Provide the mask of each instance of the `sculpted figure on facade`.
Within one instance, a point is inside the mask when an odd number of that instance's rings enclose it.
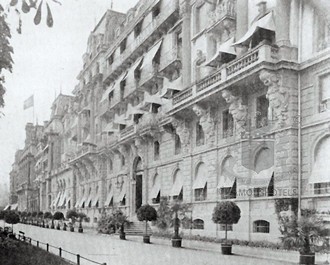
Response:
[[[181,143],[183,148],[183,150],[185,153],[188,149],[190,141],[190,131],[188,126],[184,120],[178,119],[174,119],[172,122],[172,124],[176,131],[176,133],[180,138]]]
[[[289,93],[288,88],[283,87],[279,84],[280,78],[275,72],[272,72],[264,70],[259,75],[260,80],[269,88],[265,97],[269,100],[269,104],[273,111],[273,118],[275,122],[278,127],[282,127],[287,124],[288,116]]]
[[[238,96],[234,96],[231,92],[227,90],[223,90],[222,92],[222,96],[229,105],[229,112],[232,116],[236,126],[236,132],[239,133],[245,131],[245,125],[246,127],[248,113],[247,106],[242,104],[242,98]]]
[[[211,114],[211,109],[210,107],[207,109],[202,108],[200,105],[196,104],[193,106],[193,110],[197,117],[199,118],[199,122],[203,129],[205,136],[206,143],[210,145],[211,146],[213,145],[215,140],[215,136],[214,132],[215,132],[214,128],[215,126],[215,122]]]

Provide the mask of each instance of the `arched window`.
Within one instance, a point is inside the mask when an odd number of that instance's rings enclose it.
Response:
[[[153,204],[157,204],[160,203],[160,196],[161,190],[160,192],[161,184],[160,178],[158,174],[155,174],[154,179],[153,177],[152,188],[150,194],[151,199]]]
[[[330,187],[329,168],[328,163],[329,165],[330,149],[330,136],[329,136],[322,139],[317,145],[315,149],[314,156],[314,160],[313,162],[311,175],[309,179],[309,183],[313,186],[312,187],[314,194],[330,194]]]
[[[204,221],[201,219],[197,219],[193,220],[193,229],[198,229],[203,230],[204,228]]]
[[[253,232],[256,233],[269,233],[270,229],[270,225],[268,221],[262,220],[256,220],[255,222],[254,220],[253,227]]]
[[[206,167],[204,163],[200,163],[197,167],[195,176],[195,180],[193,185],[195,201],[203,201],[207,199],[207,180],[208,172]]]
[[[125,163],[125,159],[124,155],[121,155],[121,166],[124,167],[126,162]]]
[[[160,149],[160,145],[158,141],[155,141],[154,144],[154,160],[158,160],[159,159]]]
[[[236,180],[237,175],[234,171],[235,161],[233,157],[229,156],[224,159],[224,160],[221,166],[221,174],[219,177],[218,184],[218,188],[220,191],[222,200],[223,199],[227,199],[236,198],[236,193],[237,189]]]
[[[196,125],[196,146],[199,146],[204,145],[205,141],[205,138],[203,129],[199,122],[197,122]]]

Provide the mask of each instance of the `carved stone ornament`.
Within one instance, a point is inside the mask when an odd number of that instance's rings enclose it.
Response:
[[[198,67],[199,66],[206,61],[206,57],[205,52],[204,54],[202,50],[197,50],[196,54],[196,58],[195,63]]]
[[[231,91],[225,90],[222,91],[222,96],[229,105],[229,112],[233,117],[234,122],[236,127],[236,133],[240,133],[245,131],[245,125],[246,127],[248,113],[247,106],[242,104],[242,98],[238,96],[234,96]]]
[[[138,138],[135,138],[133,144],[132,142],[130,146],[131,148],[132,157],[136,157],[138,156],[143,157],[143,139],[140,137],[136,137]]]
[[[215,129],[214,131],[215,125],[215,121],[211,114],[211,109],[210,107],[207,109],[202,108],[200,105],[196,104],[193,106],[193,110],[198,118],[199,118],[199,122],[203,129],[205,136],[206,143],[211,146],[214,144],[215,140]]]
[[[269,88],[265,97],[269,100],[269,104],[273,111],[273,118],[275,123],[278,127],[282,127],[286,125],[288,121],[288,115],[289,93],[288,88],[282,87],[279,83],[280,79],[279,75],[274,72],[266,71],[268,70],[263,70],[259,76],[260,80]]]
[[[173,119],[172,124],[176,131],[176,133],[180,138],[181,143],[183,148],[183,151],[186,152],[189,146],[190,140],[190,131],[188,126],[184,120],[178,119]]]

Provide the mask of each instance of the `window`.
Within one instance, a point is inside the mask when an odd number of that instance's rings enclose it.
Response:
[[[135,26],[134,31],[134,36],[137,37],[139,36],[142,30],[142,21],[140,22]]]
[[[123,100],[125,94],[126,80],[127,79],[125,79],[121,81],[120,84],[120,100]]]
[[[176,33],[176,43],[178,55],[181,56],[183,42],[182,37],[182,32],[181,30],[177,32]]]
[[[175,155],[177,155],[181,153],[181,141],[179,135],[175,134]]]
[[[274,196],[274,174],[273,174],[270,181],[267,192],[267,196],[270,197]]]
[[[208,25],[208,21],[209,13],[208,15],[210,5],[205,3],[203,4],[198,5],[200,6],[196,6],[195,13],[195,29],[194,34],[196,34],[200,32],[205,29]]]
[[[121,206],[125,206],[126,204],[126,195],[125,195],[120,203]]]
[[[269,233],[270,229],[269,224],[270,223],[264,220],[258,220],[253,223],[253,232],[256,233]]]
[[[237,188],[237,182],[236,179],[232,187],[221,187],[220,189],[221,195],[221,199],[232,199],[236,198]]]
[[[257,98],[256,106],[257,104],[256,117],[256,126],[257,128],[261,128],[267,126],[268,124],[268,114],[269,102],[265,95],[261,96]]]
[[[156,198],[152,198],[152,203],[155,204],[159,204],[160,202],[160,191],[159,191]]]
[[[204,145],[205,141],[205,138],[203,129],[199,122],[197,122],[196,127],[196,146],[199,146]]]
[[[195,189],[194,192],[195,197],[195,201],[203,201],[207,199],[207,183],[206,183],[204,188]]]
[[[202,230],[204,229],[204,221],[201,219],[197,219],[193,220],[193,229],[197,229]]]
[[[114,60],[114,54],[111,54],[108,59],[108,64],[109,66],[113,64]]]
[[[226,229],[226,224],[220,224],[220,231],[225,231]],[[231,224],[227,224],[227,231],[233,231],[233,225]]]
[[[323,183],[314,183],[314,194],[330,194],[330,182],[325,182]]]
[[[124,167],[125,165],[125,159],[124,155],[121,155],[121,166]]]
[[[232,115],[229,112],[229,110],[225,110],[223,113],[223,138],[227,138],[228,137],[233,136],[233,127],[234,123]]]
[[[251,48],[253,48],[257,46],[261,43],[263,42],[272,45],[274,42],[275,44],[275,32],[271,30],[269,30],[262,28],[258,28],[258,30],[253,34],[251,42]]]
[[[173,200],[182,201],[183,201],[183,188],[181,188],[181,190],[179,194],[180,195],[173,196]]]
[[[320,81],[320,94],[321,100],[320,104],[321,104],[320,112],[322,112],[330,109],[330,74],[326,74],[326,75],[321,76]]]
[[[113,163],[112,159],[109,159],[109,171],[112,172],[113,170]]]
[[[94,223],[97,223],[98,219],[97,221],[97,217],[94,217],[93,220]]]
[[[154,144],[154,160],[158,160],[159,158],[160,149],[160,145],[158,141],[155,141]]]
[[[126,38],[121,42],[120,47],[120,53],[122,54],[126,49],[127,38],[126,40]]]
[[[153,103],[152,102],[151,111],[152,113],[156,113],[155,114],[159,112],[159,107],[160,109],[161,105]]]
[[[160,13],[160,4],[157,4],[152,10],[152,16],[154,20]]]

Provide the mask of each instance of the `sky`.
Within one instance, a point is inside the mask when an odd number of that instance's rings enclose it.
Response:
[[[40,124],[49,119],[51,104],[58,93],[70,94],[78,82],[76,78],[82,68],[82,55],[86,51],[88,36],[107,9],[111,8],[111,0],[61,0],[62,6],[48,0],[54,19],[54,26],[50,28],[46,26],[45,15],[37,27],[33,22],[35,11],[30,14],[23,14],[22,34],[17,34],[18,17],[12,13],[8,17],[12,34],[11,44],[14,50],[13,61],[14,59],[13,73],[4,72],[6,82],[5,107],[1,110],[5,116],[0,118],[0,184],[9,183],[9,174],[16,150],[24,148],[25,132],[24,128],[27,122],[32,122]],[[113,0],[113,9],[120,12],[125,12],[136,4],[139,0]],[[34,107],[23,111],[23,102],[32,95],[34,95]],[[10,0],[0,0],[2,5]],[[45,9],[42,14],[46,14]]]

